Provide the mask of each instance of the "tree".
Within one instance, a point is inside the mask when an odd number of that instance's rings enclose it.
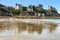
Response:
[[[37,10],[36,9],[35,5],[33,5],[33,11]]]
[[[39,13],[45,13],[45,10],[43,9],[38,10],[41,12]]]
[[[20,10],[15,10],[15,14],[17,15],[20,15]]]
[[[1,9],[0,12],[1,14]]]
[[[53,7],[51,11],[51,12],[56,13],[57,13],[57,11],[55,7]]]
[[[45,13],[45,10],[43,9],[39,9],[41,10],[36,9],[36,12],[39,13]]]
[[[23,11],[27,11],[27,7],[23,6]]]

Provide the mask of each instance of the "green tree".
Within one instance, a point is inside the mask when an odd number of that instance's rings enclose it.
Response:
[[[52,8],[51,12],[54,13],[58,13],[55,7],[52,7]]]
[[[36,13],[45,13],[45,10],[43,9],[37,10],[39,9],[35,9]]]
[[[35,5],[33,5],[33,11],[37,10],[36,9]]]
[[[20,15],[20,10],[15,10],[15,14],[17,15]]]
[[[23,11],[27,11],[27,7],[23,6]]]

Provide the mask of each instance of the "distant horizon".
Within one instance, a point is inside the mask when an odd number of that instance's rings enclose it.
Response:
[[[0,4],[7,5],[5,6],[10,6],[14,7],[16,3],[18,4],[22,4],[22,6],[26,6],[33,5],[37,6],[38,4],[42,4],[44,9],[47,9],[49,4],[49,6],[51,6],[55,7],[60,14],[60,5],[59,7],[60,0],[37,0],[39,1],[35,0],[0,0]]]

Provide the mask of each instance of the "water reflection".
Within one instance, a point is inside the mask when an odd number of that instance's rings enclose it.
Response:
[[[10,24],[9,22],[0,22],[0,32],[2,32],[9,29],[11,25]]]
[[[36,30],[39,34],[42,33],[43,28],[42,25],[33,24],[27,23],[19,23],[19,21],[17,25],[18,29],[18,32],[27,31],[30,33],[34,33]]]
[[[27,27],[29,28],[27,28],[29,33],[39,32],[37,33],[41,34],[43,29],[42,25],[30,24],[29,23]]]
[[[44,29],[42,25],[34,24],[27,23],[19,22],[14,25],[18,27],[18,30],[17,30],[19,33],[23,31],[28,31],[30,33],[38,32],[36,33],[41,34],[43,29]],[[57,26],[52,25],[48,25],[46,28],[48,29],[48,32],[52,33],[50,32],[55,31],[56,27]]]
[[[56,26],[51,25],[53,26],[49,25],[47,28],[47,31],[50,33],[55,31],[56,27]]]
[[[16,22],[12,24],[9,22],[0,22],[0,32],[4,31],[5,30],[9,30],[11,28],[12,29],[16,29],[14,30],[18,33],[24,32],[22,31],[27,31],[28,33],[32,33],[37,32],[38,34],[42,34],[42,30],[45,29],[42,24],[36,24],[28,23],[20,22]],[[55,30],[57,26],[49,25],[46,26],[48,32],[50,33],[54,31],[55,31]]]

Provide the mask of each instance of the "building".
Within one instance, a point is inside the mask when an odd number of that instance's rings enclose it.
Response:
[[[43,5],[41,4],[40,3],[37,7],[38,11],[39,10],[43,9]]]
[[[52,16],[58,16],[59,15],[55,7],[51,6],[48,6],[48,11],[51,15]]]
[[[29,12],[33,12],[33,5],[31,5],[27,7],[27,11]]]
[[[34,16],[35,14],[33,10],[33,5],[31,5],[27,7],[27,10],[30,16]]]
[[[52,10],[52,6],[48,6],[48,11],[51,11]]]
[[[38,4],[37,8],[36,6],[37,10],[38,16],[44,16],[45,14],[45,10],[44,12],[43,5],[42,4]]]
[[[16,4],[15,9],[18,10],[22,11],[22,5],[20,4]]]
[[[56,10],[56,8],[52,6],[48,6],[48,11]]]

